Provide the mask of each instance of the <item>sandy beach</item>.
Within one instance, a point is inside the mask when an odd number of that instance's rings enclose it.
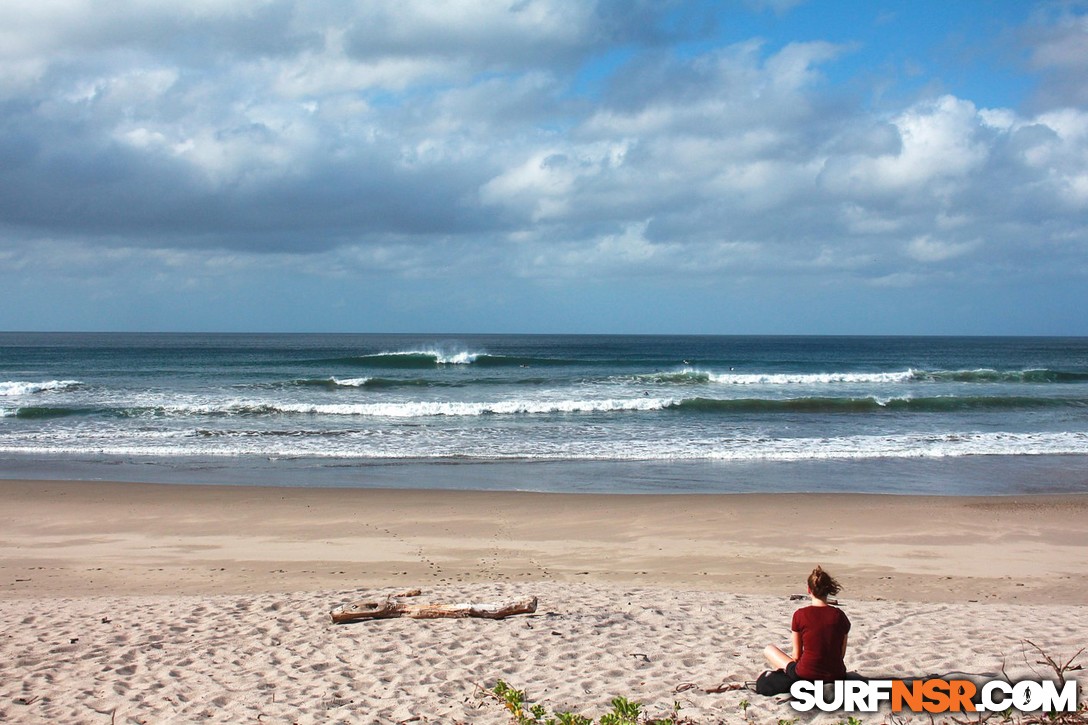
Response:
[[[790,614],[808,571],[818,562],[844,582],[841,604],[854,623],[847,666],[869,676],[915,676],[954,672],[1031,676],[1037,657],[1025,640],[1066,658],[1088,644],[1088,495],[974,498],[861,495],[719,495],[619,496],[476,492],[226,487],[87,482],[0,481],[0,722],[363,722],[506,723],[510,720],[484,690],[501,678],[551,709],[600,716],[616,694],[642,701],[650,714],[665,715],[676,701],[694,722],[773,722],[798,716],[786,703],[745,691],[709,692],[722,683],[752,681],[764,666],[759,652],[767,642],[787,646]],[[333,626],[328,613],[333,606],[414,588],[429,602],[489,602],[537,596],[538,612],[499,620],[389,620]],[[839,722],[829,715],[803,721]]]

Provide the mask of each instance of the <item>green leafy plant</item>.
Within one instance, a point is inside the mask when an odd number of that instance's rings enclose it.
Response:
[[[538,717],[526,711],[524,691],[512,688],[503,681],[499,680],[492,691],[512,714],[517,725],[527,725],[538,722]]]
[[[593,725],[593,721],[581,715],[569,712],[562,712],[549,716],[545,707],[540,704],[528,704],[525,697],[525,692],[511,687],[500,679],[491,691],[513,716],[516,725]]]
[[[556,725],[592,725],[592,720],[584,716],[568,712],[561,713],[557,713],[555,719]]]
[[[524,690],[517,690],[500,679],[489,692],[511,713],[515,725],[594,725],[594,720],[585,716],[570,712],[562,712],[549,714],[543,705],[528,703]],[[621,696],[611,699],[612,710],[601,716],[597,723],[601,725],[695,725],[692,721],[680,718],[679,713],[682,707],[678,701],[673,703],[672,714],[664,718],[650,719],[643,716],[643,704]]]
[[[638,719],[641,713],[641,704],[636,702],[632,702],[623,697],[615,697],[611,702],[614,710],[600,718],[600,725],[638,725]]]

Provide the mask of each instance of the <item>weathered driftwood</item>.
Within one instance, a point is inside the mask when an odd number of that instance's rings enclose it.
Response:
[[[794,594],[788,598],[792,601],[801,600],[807,600],[811,597],[808,595]],[[835,598],[829,598],[825,601],[829,604],[839,606],[843,606]]]
[[[493,603],[420,604],[404,601],[405,597],[419,596],[420,590],[413,590],[378,600],[363,600],[335,607],[330,612],[333,623],[339,624],[363,620],[402,617],[419,619],[442,618],[463,618],[470,617],[499,619],[518,614],[532,613],[536,611],[538,601],[535,597],[507,602]]]

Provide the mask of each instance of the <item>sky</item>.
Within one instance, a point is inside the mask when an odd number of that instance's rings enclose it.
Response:
[[[1088,335],[1088,2],[812,0],[356,0],[35,0],[0,0],[0,330],[505,333]]]

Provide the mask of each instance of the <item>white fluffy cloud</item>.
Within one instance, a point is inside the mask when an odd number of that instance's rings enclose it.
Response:
[[[835,192],[857,198],[871,196],[930,195],[946,199],[955,192],[959,183],[970,183],[971,178],[985,162],[991,139],[987,138],[986,129],[972,103],[948,95],[910,108],[889,120],[900,141],[892,152],[873,154],[843,154],[828,159],[825,183]]]
[[[864,92],[828,91],[836,65],[859,49],[814,38],[776,45],[760,38],[717,43],[694,22],[677,30],[676,4],[393,0],[363,3],[287,0],[92,3],[87,0],[0,3],[0,248],[27,269],[44,239],[85,248],[180,254],[271,261],[294,267],[311,254],[313,274],[367,272],[428,276],[469,258],[510,275],[541,278],[635,274],[799,273],[910,286],[935,275],[1019,273],[1044,248],[1047,270],[1083,271],[1088,245],[1088,95],[1084,95],[1086,16],[1068,12],[1036,20],[1028,31],[1031,66],[1048,79],[1033,108],[991,108],[955,92],[923,93],[893,106],[874,104]],[[756,4],[786,14],[796,2]],[[677,51],[675,37],[696,42]]]

